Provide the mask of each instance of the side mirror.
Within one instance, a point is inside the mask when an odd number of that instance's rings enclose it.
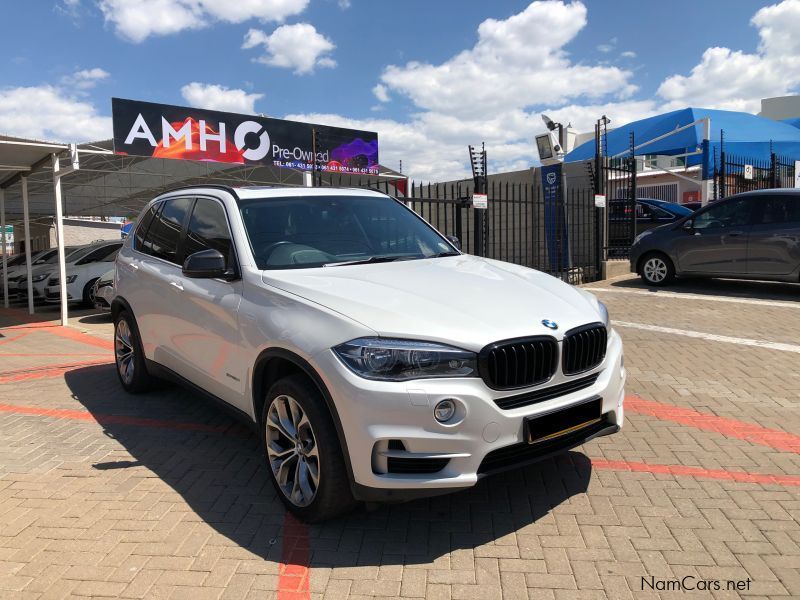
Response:
[[[196,252],[187,257],[184,262],[182,270],[183,275],[190,278],[223,278],[227,275],[225,257],[217,250],[209,249]]]
[[[690,233],[694,233],[694,228],[693,221],[694,220],[690,219],[686,221],[685,221],[683,225],[682,226],[683,230]]]
[[[455,249],[461,250],[461,244],[459,238],[456,236],[451,235],[447,235],[446,238],[449,241],[457,248]]]

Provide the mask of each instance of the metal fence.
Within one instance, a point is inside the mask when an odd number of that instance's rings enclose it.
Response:
[[[598,227],[592,189],[570,190],[559,199],[559,210],[555,210],[555,222],[545,223],[544,197],[541,187],[533,183],[500,183],[496,181],[487,183],[488,209],[476,209],[472,207],[473,182],[469,180],[451,184],[427,184],[411,182],[367,182],[346,177],[332,184],[377,189],[400,199],[443,234],[458,237],[464,252],[538,269],[573,283],[593,281],[600,277]],[[479,218],[478,211],[483,211],[483,218]]]
[[[720,199],[742,192],[767,189],[784,188],[792,188],[795,184],[795,164],[794,160],[772,153],[769,159],[756,159],[735,155],[722,151],[718,159],[715,154],[714,165],[714,186],[713,191],[714,199]]]

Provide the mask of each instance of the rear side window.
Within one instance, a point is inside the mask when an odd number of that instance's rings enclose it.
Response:
[[[176,264],[180,262],[179,249],[180,236],[183,224],[192,200],[191,198],[177,198],[164,201],[162,210],[153,220],[147,231],[144,241],[140,250],[147,254]]]
[[[189,223],[187,232],[185,257],[199,251],[211,249],[218,250],[227,260],[226,265],[230,266],[232,262],[232,241],[224,208],[219,202],[206,198],[197,198]]]
[[[98,248],[77,261],[78,266],[79,265],[109,260],[113,260],[116,256],[116,254],[121,247],[121,243],[118,244],[112,244]]]
[[[776,225],[794,223],[800,223],[800,197],[784,195],[778,196],[764,196],[761,200],[761,213],[759,221],[760,224],[772,224]]]
[[[154,217],[161,206],[161,204],[153,204],[142,217],[137,225],[134,236],[134,248],[138,250],[142,249],[145,236],[150,225]]]

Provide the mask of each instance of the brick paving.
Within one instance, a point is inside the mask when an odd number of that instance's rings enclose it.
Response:
[[[795,353],[621,327],[629,376],[626,426],[621,434],[596,440],[562,456],[522,470],[488,478],[468,492],[354,513],[340,520],[309,527],[287,517],[268,480],[254,436],[215,407],[174,386],[138,398],[121,393],[110,359],[111,328],[107,317],[82,315],[66,330],[46,321],[54,312],[27,324],[20,311],[0,311],[0,598],[358,598],[749,598],[800,598],[800,356]],[[593,285],[618,321],[800,345],[800,286],[725,282],[681,283],[667,293],[632,294],[645,288],[625,278]],[[707,579],[712,590],[662,591],[688,575],[694,587]],[[742,303],[715,301],[714,296],[743,299]]]

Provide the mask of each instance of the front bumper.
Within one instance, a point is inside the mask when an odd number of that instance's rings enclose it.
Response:
[[[346,442],[357,496],[363,499],[400,499],[437,494],[473,486],[482,476],[535,461],[576,446],[591,438],[615,432],[622,426],[624,417],[623,403],[626,374],[622,362],[622,340],[612,330],[604,362],[591,372],[571,377],[559,373],[549,382],[529,390],[552,387],[594,374],[598,378],[588,387],[526,406],[505,410],[497,406],[495,399],[520,394],[521,390],[506,392],[492,390],[479,378],[428,379],[405,382],[386,382],[363,379],[346,368],[331,351],[320,352],[314,359],[336,406]],[[545,443],[528,445],[524,437],[525,417],[540,415],[571,406],[596,397],[602,398],[602,422]],[[428,460],[433,469],[435,459],[445,466],[434,472],[389,472],[388,461],[393,458],[398,466],[420,458]],[[433,418],[433,407],[444,398],[455,399],[459,406],[455,424],[441,424]]]

